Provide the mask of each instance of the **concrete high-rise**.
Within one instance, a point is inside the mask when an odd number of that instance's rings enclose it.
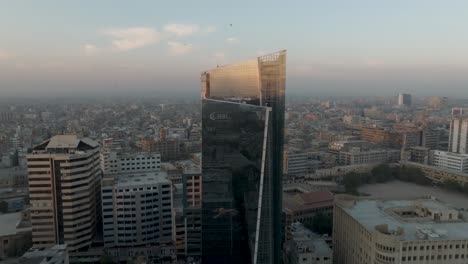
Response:
[[[449,146],[449,151],[451,152],[463,154],[468,154],[468,118],[456,118],[452,119],[450,123]]]
[[[140,256],[146,259],[161,259],[161,248],[172,243],[172,203],[170,182],[166,173],[160,171],[161,165],[161,155],[157,153],[133,152],[121,149],[118,144],[109,139],[104,142],[101,154],[101,167],[104,173],[102,181],[102,199],[103,233],[104,245],[107,252],[115,261],[124,261],[130,256]]]
[[[144,253],[145,257],[159,257],[158,246],[172,242],[171,188],[165,172],[146,172],[144,173],[126,173],[110,177],[105,177],[102,182],[102,193],[103,227],[104,244],[108,253],[116,259],[123,260],[129,256],[133,256]]]
[[[281,262],[281,249],[282,175],[284,124],[285,65],[286,57],[286,50],[242,62],[216,68],[203,73],[201,77],[202,87],[202,239],[202,253],[203,263],[271,263],[276,264]]]
[[[27,166],[28,164],[31,221],[33,229],[33,247],[42,248],[52,247],[56,244],[67,244],[69,252],[85,250],[90,247],[96,231],[97,222],[100,217],[100,186],[101,174],[99,158],[99,144],[87,138],[80,139],[73,135],[61,135],[53,137],[34,147],[32,153],[27,156]]]
[[[411,94],[400,93],[399,95],[398,93],[398,105],[401,106],[405,106],[410,107],[412,103],[412,101]]]

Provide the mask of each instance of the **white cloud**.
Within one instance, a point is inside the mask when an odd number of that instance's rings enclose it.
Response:
[[[0,60],[6,60],[12,57],[13,56],[9,53],[8,53],[5,51],[0,50]]]
[[[208,26],[202,29],[203,34],[204,33],[212,33],[216,31],[216,27],[214,26]]]
[[[386,63],[382,60],[376,59],[370,59],[365,62],[365,65],[369,67],[375,67],[384,66],[385,64]]]
[[[237,38],[231,37],[229,38],[228,39],[227,37],[226,42],[230,44],[234,44],[239,43],[239,40]]]
[[[168,24],[164,26],[164,30],[165,32],[179,36],[185,36],[192,35],[198,32],[199,32],[200,28],[198,25],[192,24],[183,24],[171,23],[173,24]]]
[[[218,59],[223,59],[227,56],[224,55],[226,54],[221,52],[216,52],[215,54],[214,52],[214,57]]]
[[[91,44],[86,44],[82,46],[83,50],[83,53],[84,51],[85,55],[90,56],[95,54],[100,51],[99,50],[95,45]]]
[[[132,27],[126,28],[113,29],[105,31],[105,34],[114,38],[112,45],[115,50],[120,51],[125,51],[143,47],[149,45],[159,42],[161,38],[161,34],[156,30],[152,28],[144,27]]]
[[[193,48],[192,44],[185,44],[177,42],[168,42],[168,43],[170,54],[175,55],[183,55],[189,53]]]

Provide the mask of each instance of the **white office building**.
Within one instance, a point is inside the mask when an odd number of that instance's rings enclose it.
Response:
[[[432,165],[464,173],[468,173],[468,154],[464,154],[454,153],[445,151],[441,151],[435,150],[437,151],[432,151],[431,155],[432,161]]]
[[[315,152],[302,152],[300,153],[285,153],[284,165],[284,169],[287,174],[292,175],[306,175],[312,173],[320,167],[319,153]]]
[[[110,150],[108,151],[103,151],[101,154],[101,167],[103,171],[104,175],[117,174],[121,173],[142,172],[150,172],[159,171],[161,167],[161,155],[158,153],[136,153],[128,154],[123,152]]]
[[[132,256],[132,250],[140,252],[142,246],[144,248],[148,245],[159,245],[172,242],[171,188],[165,172],[147,172],[145,173],[136,173],[122,174],[117,176],[104,178],[102,184],[102,200],[104,244],[114,256],[120,252],[127,252]]]
[[[345,165],[373,164],[382,163],[387,163],[398,162],[400,159],[400,151],[395,149],[376,149],[364,150],[358,147],[354,147],[347,151],[343,151],[339,153],[339,160],[340,164]]]

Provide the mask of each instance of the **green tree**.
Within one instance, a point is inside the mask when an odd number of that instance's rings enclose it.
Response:
[[[324,214],[322,212],[318,212],[312,219],[304,224],[304,226],[310,229],[316,233],[322,235],[322,234],[326,234],[331,235],[332,233],[333,219],[332,215]]]
[[[381,164],[372,169],[371,172],[373,178],[372,178],[375,182],[379,183],[383,183],[389,181],[393,179],[393,169],[387,164]]]
[[[357,188],[362,184],[361,179],[359,174],[352,172],[347,174],[343,177],[342,185],[343,184],[344,185],[346,193],[351,194],[357,194]]]
[[[468,185],[466,182],[462,187],[462,191],[463,193],[468,195]]]
[[[428,185],[432,184],[432,180],[431,180],[425,176],[423,171],[419,168],[406,166],[402,166],[399,170],[397,179],[398,178],[399,180],[411,182],[422,185]]]
[[[4,201],[0,201],[0,212],[3,213],[7,213],[8,211],[8,203]]]
[[[103,264],[113,264],[115,263],[112,258],[111,256],[107,255],[103,255],[100,260],[100,263]]]
[[[445,187],[447,189],[454,191],[463,191],[463,186],[456,181],[452,180],[447,180],[443,182],[443,187]]]

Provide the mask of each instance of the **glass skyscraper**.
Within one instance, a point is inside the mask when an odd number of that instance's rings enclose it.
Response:
[[[286,51],[280,51],[236,64],[219,67],[203,73],[201,77],[202,87],[202,245],[203,263],[280,263],[281,255],[282,162],[283,158],[285,70]]]

